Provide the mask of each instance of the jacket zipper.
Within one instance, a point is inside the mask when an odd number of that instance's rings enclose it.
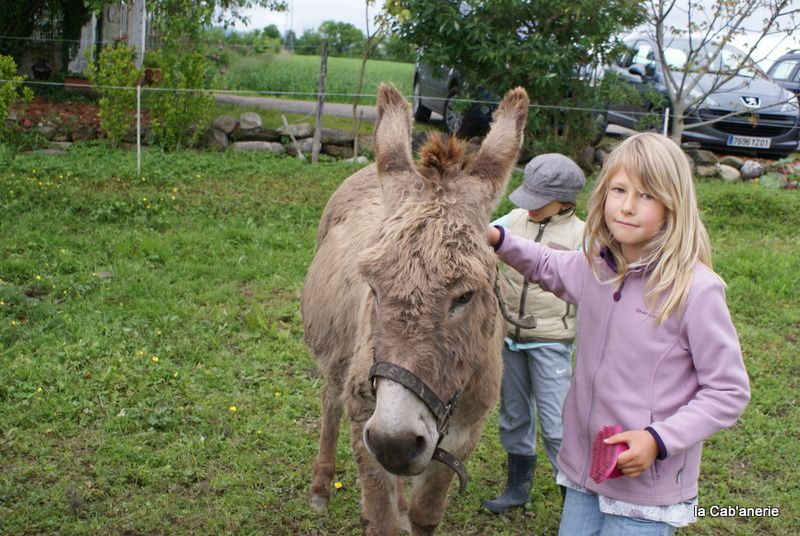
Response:
[[[596,377],[606,358],[606,353],[610,329],[616,309],[616,304],[621,297],[622,288],[626,279],[623,279],[619,287],[614,293],[614,298],[608,316],[608,320],[606,324],[600,361],[593,371],[590,383],[590,405],[587,413],[585,429],[586,429],[586,436],[589,441],[589,448],[580,485],[585,489],[591,463],[591,444],[597,431],[593,433],[590,429],[591,416],[593,412]]]

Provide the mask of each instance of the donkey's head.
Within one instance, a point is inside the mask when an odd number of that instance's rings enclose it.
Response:
[[[378,174],[381,182],[385,217],[376,242],[364,250],[359,271],[372,289],[371,342],[376,361],[404,369],[423,382],[443,402],[462,392],[474,374],[480,376],[483,362],[500,350],[493,347],[498,306],[493,291],[496,258],[487,242],[485,226],[504,191],[520,146],[529,103],[527,95],[521,87],[508,92],[495,113],[491,129],[475,156],[467,157],[463,141],[434,134],[421,150],[419,163],[415,166],[410,147],[411,114],[408,103],[396,89],[381,85],[378,96],[378,118],[375,135]],[[441,415],[435,415],[416,388],[379,374],[375,379],[376,407],[364,430],[364,443],[386,469],[396,474],[417,475],[428,465],[442,433]],[[464,400],[464,411],[471,404]]]

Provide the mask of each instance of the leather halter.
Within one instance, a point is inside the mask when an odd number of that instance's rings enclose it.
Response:
[[[375,360],[369,372],[369,381],[374,396],[377,389],[375,378],[383,377],[394,381],[404,386],[417,396],[429,409],[437,419],[437,430],[439,437],[432,459],[445,464],[455,471],[459,478],[459,493],[464,492],[468,481],[468,476],[464,464],[450,453],[438,446],[449,430],[449,419],[454,412],[459,398],[463,391],[463,388],[455,392],[448,402],[444,403],[427,384],[409,370],[389,362]],[[498,302],[500,312],[505,319],[515,325],[528,329],[536,327],[536,317],[529,317],[514,319],[508,310],[500,292],[499,283],[499,273],[497,270],[493,290]]]
[[[369,380],[374,394],[377,389],[375,378],[380,377],[387,378],[400,384],[408,389],[424,402],[437,419],[437,431],[439,435],[439,440],[433,454],[432,459],[445,464],[455,471],[459,478],[459,493],[464,491],[468,481],[468,476],[464,464],[450,453],[438,446],[449,430],[449,419],[455,410],[458,399],[463,390],[458,390],[446,404],[418,377],[410,371],[398,365],[383,361],[379,361],[374,363],[369,372]]]

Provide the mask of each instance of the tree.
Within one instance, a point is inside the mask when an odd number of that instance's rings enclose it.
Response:
[[[35,31],[56,42],[70,43],[79,39],[82,26],[90,19],[91,13],[82,0],[5,0],[0,11],[0,54],[11,55],[18,64],[22,53],[29,44],[26,39],[32,37]],[[62,59],[65,65],[68,59],[77,49],[77,43],[73,46],[69,45],[61,47]]]
[[[319,25],[319,33],[323,40],[327,40],[329,43],[331,55],[351,57],[359,55],[363,48],[365,37],[361,30],[349,23],[332,21],[325,21]]]
[[[643,21],[644,13],[639,0],[551,0],[547,2],[532,2],[519,0],[385,0],[383,16],[390,21],[392,32],[408,43],[424,51],[424,60],[431,65],[450,65],[458,71],[466,84],[466,91],[473,96],[484,94],[501,95],[508,89],[520,85],[526,88],[533,104],[529,118],[527,140],[540,143],[533,152],[567,146],[575,152],[594,138],[591,114],[576,112],[568,113],[559,107],[584,108],[601,105],[593,88],[591,79],[583,75],[585,66],[601,64],[620,49],[614,36]]]
[[[800,27],[797,16],[800,12],[795,0],[714,0],[711,6],[691,0],[680,2],[676,0],[648,0],[648,23],[646,32],[656,40],[659,59],[664,73],[672,119],[671,138],[679,143],[684,130],[710,124],[732,115],[718,117],[711,121],[686,125],[684,121],[686,112],[706,103],[711,95],[724,86],[733,89],[747,84],[750,79],[760,76],[754,64],[756,49],[768,35],[785,32],[787,36]],[[749,32],[750,36],[741,50],[737,51],[730,46],[732,42],[743,39]],[[796,106],[795,96],[786,94],[785,105]],[[753,25],[759,26],[756,31],[747,28]]]

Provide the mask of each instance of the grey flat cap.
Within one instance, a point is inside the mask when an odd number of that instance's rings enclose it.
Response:
[[[581,168],[570,159],[560,154],[552,153],[537,156],[525,166],[523,184],[509,195],[509,199],[517,206],[526,210],[536,210],[553,201],[558,201],[566,203],[575,203],[579,193],[585,184],[585,177]]]

